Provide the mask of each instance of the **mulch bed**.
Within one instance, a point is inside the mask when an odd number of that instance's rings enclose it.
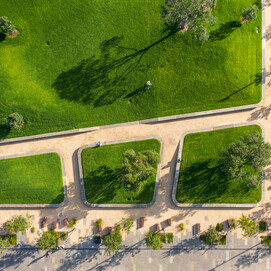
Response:
[[[19,32],[16,28],[11,34],[8,34],[6,35],[12,38],[15,37],[19,34]]]

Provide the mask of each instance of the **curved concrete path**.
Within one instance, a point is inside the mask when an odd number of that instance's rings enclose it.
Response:
[[[154,124],[144,124],[111,128],[76,135],[15,144],[5,145],[0,145],[0,156],[5,155],[10,155],[54,149],[58,150],[63,154],[67,178],[68,194],[67,202],[65,206],[55,209],[34,209],[30,210],[10,209],[0,209],[0,225],[12,216],[16,214],[21,214],[25,215],[27,213],[33,217],[32,225],[39,230],[39,219],[46,215],[48,223],[58,219],[62,222],[65,217],[70,219],[75,217],[79,220],[76,226],[80,230],[71,236],[72,241],[77,242],[79,236],[84,236],[91,232],[93,222],[99,218],[103,218],[104,226],[111,226],[120,221],[122,217],[131,217],[135,219],[145,215],[146,220],[144,229],[136,230],[135,226],[132,233],[141,232],[146,232],[150,227],[156,223],[164,221],[171,217],[173,222],[170,230],[177,233],[177,228],[180,223],[184,223],[186,228],[190,231],[192,226],[196,223],[201,223],[202,230],[207,229],[209,225],[224,221],[229,218],[234,217],[238,217],[243,213],[251,215],[255,218],[271,217],[270,198],[271,197],[270,172],[267,172],[265,190],[266,195],[264,203],[259,207],[248,210],[230,210],[222,209],[218,210],[206,209],[204,210],[195,208],[183,209],[178,208],[172,203],[171,196],[177,151],[180,138],[182,134],[191,130],[251,121],[258,121],[264,126],[266,135],[266,141],[271,143],[271,39],[271,5],[266,7],[266,98],[262,106],[253,110],[221,115],[201,117],[190,119]],[[161,168],[157,199],[155,203],[151,207],[144,209],[122,209],[116,210],[90,209],[83,204],[81,196],[77,160],[77,150],[84,145],[99,141],[111,141],[146,136],[158,136],[162,138],[164,142],[164,149]],[[28,236],[32,241],[37,235],[28,233]]]

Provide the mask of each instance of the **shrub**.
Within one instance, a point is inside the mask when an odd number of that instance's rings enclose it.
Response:
[[[146,237],[146,241],[148,246],[153,248],[154,250],[158,250],[162,248],[163,248],[164,243],[163,239],[164,241],[164,235],[162,233],[150,232],[148,233],[147,233]]]
[[[6,119],[6,123],[8,127],[18,129],[22,129],[24,127],[25,123],[24,118],[18,113],[17,112],[10,114]]]
[[[182,222],[179,226],[180,231],[182,232],[184,229],[184,224]]]
[[[216,230],[220,232],[223,231],[223,225],[221,223],[217,223],[216,228]]]
[[[242,15],[242,16],[245,20],[249,21],[253,20],[257,18],[257,13],[258,9],[256,5],[251,5],[249,8],[245,9]]]
[[[68,227],[73,228],[75,225],[77,221],[75,218],[73,219],[72,219],[69,223]]]
[[[113,254],[120,249],[122,241],[122,237],[120,231],[120,226],[117,226],[115,231],[112,233],[107,235],[103,238],[104,240],[104,244],[107,248],[107,252],[110,256],[113,252]]]
[[[34,233],[35,232],[35,228],[33,227],[31,227],[31,233]]]
[[[15,28],[11,21],[10,22],[6,16],[4,16],[0,18],[0,29],[1,29],[3,33],[8,34],[12,34],[15,29]]]
[[[167,241],[167,243],[170,243],[168,244],[173,243],[173,233],[167,233],[166,235]]]
[[[259,222],[259,228],[261,231],[265,231],[266,229],[266,222],[262,220]]]
[[[121,223],[122,230],[124,230],[128,235],[130,231],[130,230],[133,226],[133,220],[130,218],[122,218]]]
[[[17,216],[11,220],[8,220],[5,225],[5,227],[6,231],[10,234],[16,233],[21,231],[21,232],[25,233],[26,231],[30,226],[30,224],[29,217],[24,217],[20,215],[21,216]]]
[[[95,223],[95,226],[98,227],[101,225],[102,225],[102,219],[98,219]]]

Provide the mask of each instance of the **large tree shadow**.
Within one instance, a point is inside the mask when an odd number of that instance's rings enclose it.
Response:
[[[224,39],[231,35],[233,31],[234,31],[242,26],[241,22],[237,20],[233,21],[232,21],[221,24],[219,28],[215,30],[210,32],[210,36],[209,40],[211,41],[215,41],[219,40],[219,41]]]
[[[6,37],[6,35],[4,33],[0,32],[0,42],[4,41]]]
[[[134,48],[128,48],[121,45],[122,37],[116,36],[108,40],[103,41],[100,45],[100,57],[98,58],[94,56],[81,61],[78,65],[67,71],[60,74],[52,85],[52,87],[56,89],[61,98],[85,104],[91,104],[95,107],[111,104],[129,92],[130,82],[141,75],[142,79],[150,65],[141,63],[143,56],[153,47],[162,42],[174,34],[174,31],[170,31],[167,35],[143,49],[139,50]],[[137,72],[136,77],[133,75]],[[131,92],[138,92],[136,90]]]
[[[201,162],[194,163],[190,166],[187,167],[180,170],[180,178],[178,183],[177,194],[177,198],[179,202],[188,203],[186,202],[199,203],[226,203],[234,197],[238,199],[246,197],[250,190],[245,181],[235,182],[229,179],[225,176],[224,167],[222,161],[208,159],[208,160]]]
[[[116,191],[120,188],[122,184],[119,177],[114,173],[116,172],[106,165],[102,165],[95,170],[88,173],[88,174],[84,181],[85,185],[86,196],[87,200],[91,203],[104,203],[109,202],[115,197],[116,193],[115,191]]]
[[[259,73],[255,74],[252,82],[237,90],[232,93],[224,98],[218,101],[220,102],[224,102],[226,101],[234,95],[245,89],[254,84],[257,86],[258,85],[262,83],[262,75],[263,77],[262,73]]]

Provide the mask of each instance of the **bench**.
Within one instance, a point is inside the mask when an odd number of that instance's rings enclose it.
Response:
[[[230,219],[227,220],[228,226],[230,228],[231,228],[232,222],[232,220]]]
[[[142,228],[144,227],[145,217],[141,217],[140,219],[140,223]]]
[[[171,218],[169,219],[167,219],[168,225],[171,226],[172,225],[172,221]]]
[[[109,234],[112,234],[112,227],[108,227]]]
[[[196,234],[199,234],[200,232],[200,223],[197,223],[196,226]]]
[[[42,217],[42,226],[43,228],[46,227],[46,226],[47,222],[46,224],[47,220],[47,217]]]
[[[57,221],[53,221],[53,228],[56,229],[57,229],[58,225]]]
[[[268,223],[269,222],[265,222],[265,230],[268,231],[269,230]]]
[[[100,234],[103,230],[102,227],[102,226],[103,225],[99,225],[98,230]]]
[[[64,223],[65,226],[69,226],[69,222],[67,218],[65,218]]]
[[[160,226],[160,224],[158,222],[156,225],[156,230],[157,232],[161,231]]]

